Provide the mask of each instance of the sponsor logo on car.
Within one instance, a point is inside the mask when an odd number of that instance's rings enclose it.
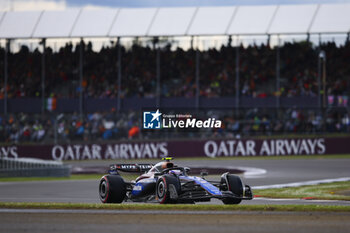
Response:
[[[133,191],[142,191],[143,186],[141,185],[136,185],[133,187]]]

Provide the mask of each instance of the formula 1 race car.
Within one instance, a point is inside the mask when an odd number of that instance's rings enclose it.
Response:
[[[100,200],[104,203],[122,203],[123,201],[144,202],[158,202],[162,204],[167,203],[185,203],[208,202],[213,198],[221,199],[224,204],[238,204],[243,200],[251,200],[253,197],[250,186],[244,185],[239,176],[227,173],[222,174],[220,181],[207,181],[204,177],[188,176],[190,169],[187,167],[181,167],[174,165],[171,161],[172,158],[164,158],[163,161],[154,165],[150,164],[115,164],[110,166],[109,174],[102,177],[99,184],[99,194]],[[121,176],[118,171],[127,172],[135,172],[144,173],[131,182],[126,182]]]

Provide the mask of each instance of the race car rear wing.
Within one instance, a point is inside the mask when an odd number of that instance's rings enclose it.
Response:
[[[146,172],[152,168],[153,166],[153,164],[113,164],[109,166],[111,167],[110,168],[109,173],[118,173],[118,171],[127,172],[132,172],[139,173]]]

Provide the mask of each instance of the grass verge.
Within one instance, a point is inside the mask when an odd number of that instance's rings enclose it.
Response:
[[[167,205],[155,204],[94,204],[72,203],[31,203],[9,202],[0,202],[0,208],[31,209],[85,209],[108,210],[173,210],[196,211],[286,211],[309,212],[321,211],[324,212],[350,212],[350,206],[340,206],[318,205],[202,205],[180,204],[171,204]]]
[[[337,182],[324,184],[314,185],[310,185],[298,187],[282,188],[269,189],[259,190],[253,190],[254,194],[258,196],[273,198],[297,198],[327,200],[343,200],[350,201],[350,195],[344,195],[345,192],[350,194],[350,181],[346,181],[344,182]]]

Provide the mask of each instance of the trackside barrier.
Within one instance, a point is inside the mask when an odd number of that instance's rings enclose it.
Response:
[[[0,157],[0,177],[69,177],[71,173],[71,169],[69,165],[65,165],[60,161],[50,161],[32,158],[8,158]]]
[[[22,145],[0,146],[0,157],[13,158],[35,158],[47,160],[63,161],[68,160],[110,160],[147,159],[154,159],[163,157],[165,155],[171,155],[177,158],[194,157],[207,157],[211,158],[226,157],[257,156],[287,156],[309,155],[307,156],[322,155],[350,154],[350,136],[338,137],[308,137],[282,138],[267,138],[263,139],[257,138],[245,138],[241,139],[233,138],[221,138],[209,139],[187,140],[183,139],[177,140],[129,140],[90,144],[80,143],[45,145]]]

